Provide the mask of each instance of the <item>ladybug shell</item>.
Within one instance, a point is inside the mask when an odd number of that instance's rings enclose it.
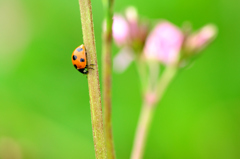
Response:
[[[75,49],[72,54],[72,62],[75,68],[79,70],[80,69],[85,69],[87,64],[86,53],[85,46],[83,45],[81,45]]]

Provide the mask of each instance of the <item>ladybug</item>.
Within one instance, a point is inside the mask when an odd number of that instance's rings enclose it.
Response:
[[[72,54],[72,62],[75,68],[80,72],[84,74],[88,74],[88,69],[92,69],[94,68],[88,67],[87,62],[87,55],[86,50],[84,45],[83,44],[81,45],[74,50]],[[95,64],[90,64],[91,66]]]

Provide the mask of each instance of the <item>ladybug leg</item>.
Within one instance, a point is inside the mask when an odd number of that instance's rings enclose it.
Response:
[[[90,64],[85,66],[88,67],[90,65],[91,66],[95,66],[95,64]]]
[[[90,64],[90,66],[90,68],[89,65],[86,65],[86,68],[89,69],[93,69],[94,71],[94,68],[92,67],[91,66],[93,66],[96,64]]]

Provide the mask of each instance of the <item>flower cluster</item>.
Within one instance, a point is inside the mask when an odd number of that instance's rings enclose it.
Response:
[[[126,10],[125,17],[120,15],[115,15],[113,25],[113,37],[117,45],[123,49],[116,57],[114,62],[117,69],[123,71],[130,63],[137,56],[143,56],[147,60],[153,60],[158,61],[163,64],[167,66],[172,65],[180,67],[181,66],[185,66],[191,58],[198,54],[204,48],[215,38],[217,31],[216,27],[211,24],[205,26],[196,32],[192,32],[192,28],[188,27],[187,32],[183,29],[179,28],[173,24],[167,21],[159,21],[153,29],[152,31],[149,31],[149,24],[145,22],[141,22],[135,8],[131,7]],[[124,60],[120,60],[127,57],[128,60],[125,59],[125,64],[122,70],[120,63]]]
[[[119,15],[114,15],[113,28],[113,37],[116,43],[122,50],[116,55],[113,64],[115,71],[122,72],[127,68],[132,61],[136,60],[136,65],[139,75],[143,100],[143,105],[135,140],[131,158],[142,158],[142,151],[145,143],[144,142],[146,138],[146,134],[154,108],[158,105],[170,83],[174,78],[180,67],[184,67],[192,61],[196,55],[199,55],[200,51],[206,47],[215,37],[217,33],[217,30],[215,26],[210,23],[197,31],[193,31],[188,22],[181,29],[168,21],[164,20],[158,21],[151,31],[148,21],[141,21],[135,8],[131,7],[126,10],[125,16]],[[164,66],[166,67],[163,69],[158,69]]]

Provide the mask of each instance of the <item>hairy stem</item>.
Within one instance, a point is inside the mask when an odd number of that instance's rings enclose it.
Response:
[[[107,153],[108,159],[115,159],[115,154],[113,140],[112,130],[111,109],[111,82],[112,80],[111,76],[112,72],[112,64],[111,60],[112,54],[111,55],[112,35],[113,14],[113,0],[103,0],[103,3],[105,11],[106,11],[105,16],[106,28],[103,28],[103,36],[102,53],[102,57],[103,85],[103,98],[104,118],[104,125],[105,131],[106,143]]]
[[[102,116],[101,97],[100,91],[99,76],[98,70],[97,57],[95,43],[94,31],[93,26],[92,11],[91,4],[91,0],[79,0],[81,17],[82,26],[83,38],[84,44],[86,48],[88,64],[94,64],[94,70],[89,70],[88,77],[89,94],[90,98],[90,105],[91,111],[92,127],[94,144],[95,150],[95,154],[97,159],[105,159],[106,157],[106,148],[104,135],[103,122]]]
[[[170,67],[167,67],[157,84],[155,86],[156,90],[152,90],[150,93],[154,99],[148,99],[147,95],[146,97],[145,97],[143,106],[141,112],[137,129],[134,142],[131,158],[132,159],[141,159],[143,154],[146,139],[148,130],[149,130],[149,126],[151,123],[151,119],[152,119],[155,108],[155,105],[160,102],[162,98],[164,93],[169,85],[171,81],[177,72],[177,68],[175,67]],[[148,93],[147,91],[146,94]]]

